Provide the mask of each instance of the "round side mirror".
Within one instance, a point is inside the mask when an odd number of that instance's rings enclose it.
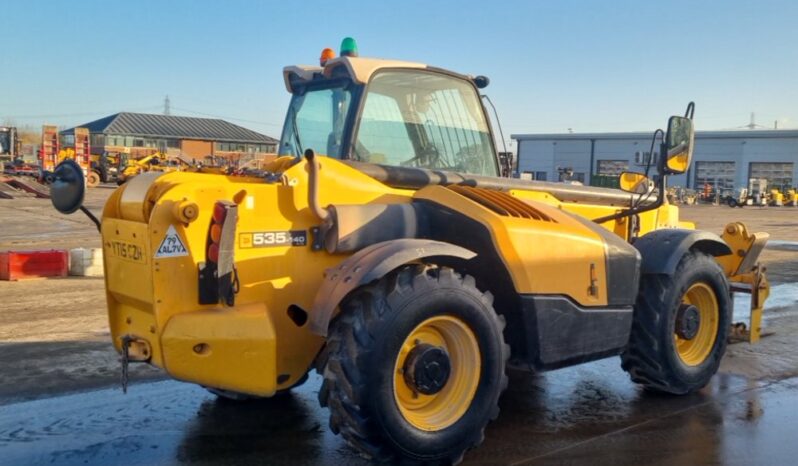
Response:
[[[50,187],[50,195],[51,201],[56,210],[64,214],[70,214],[79,209],[83,202],[85,194],[85,178],[82,168],[73,159],[66,159],[58,165],[52,174],[52,183]]]

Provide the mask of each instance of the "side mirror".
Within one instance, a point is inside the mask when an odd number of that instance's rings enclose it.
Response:
[[[619,185],[620,189],[626,192],[634,194],[645,194],[649,191],[650,183],[649,179],[644,174],[635,172],[621,172],[619,179]]]
[[[662,169],[663,174],[680,174],[686,172],[689,168],[692,157],[694,145],[694,134],[693,123],[690,118],[678,116],[672,116],[669,120],[667,133],[665,139],[665,153],[663,159]]]
[[[50,177],[51,181],[50,192],[51,201],[56,210],[64,214],[69,214],[73,213],[79,209],[83,202],[85,194],[85,180],[83,169],[72,159],[65,159],[56,168]]]

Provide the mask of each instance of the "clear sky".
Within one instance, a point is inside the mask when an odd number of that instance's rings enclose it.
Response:
[[[798,1],[517,1],[282,1],[226,1],[2,0],[0,31],[0,85],[0,119],[23,125],[55,124],[73,126],[120,111],[162,112],[164,96],[170,95],[173,115],[218,116],[277,138],[288,99],[280,71],[286,64],[315,63],[323,46],[337,49],[343,36],[355,36],[362,56],[415,60],[470,74],[484,74],[492,79],[487,91],[498,108],[507,138],[512,133],[652,130],[665,125],[668,114],[681,113],[689,100],[696,100],[697,129],[730,129],[747,124],[752,111],[762,126],[798,128]]]

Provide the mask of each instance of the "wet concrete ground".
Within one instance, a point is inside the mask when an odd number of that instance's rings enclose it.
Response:
[[[681,398],[652,395],[633,385],[619,367],[617,357],[579,367],[538,375],[516,373],[501,403],[502,416],[488,427],[485,444],[466,455],[465,465],[585,464],[598,465],[704,465],[715,464],[742,465],[793,464],[798,451],[796,432],[798,407],[798,378],[755,383],[740,377],[719,375],[702,392]],[[118,389],[108,389],[8,405],[0,408],[0,463],[11,465],[113,465],[220,464],[317,465],[368,464],[327,428],[327,412],[315,401],[320,379],[315,377],[292,394],[274,399],[242,403],[218,400],[198,387],[173,381],[135,384],[126,396]]]

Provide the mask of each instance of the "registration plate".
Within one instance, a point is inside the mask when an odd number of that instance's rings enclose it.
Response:
[[[110,255],[123,260],[142,264],[146,264],[146,256],[143,249],[140,245],[130,242],[115,240],[105,242],[107,249]]]

